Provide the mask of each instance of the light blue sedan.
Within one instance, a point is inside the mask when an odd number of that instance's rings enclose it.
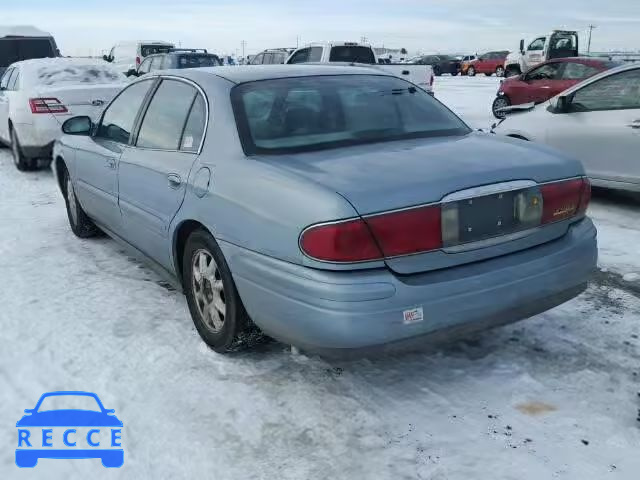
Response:
[[[580,162],[545,147],[473,131],[442,104],[412,84],[371,67],[324,65],[289,65],[165,71],[142,77],[125,88],[109,105],[96,125],[87,116],[69,119],[54,152],[54,170],[66,202],[71,230],[82,239],[104,232],[123,243],[184,290],[195,326],[206,343],[217,352],[229,352],[252,342],[262,333],[305,349],[329,353],[357,349],[405,347],[524,319],[566,302],[584,290],[597,258],[596,229],[586,214],[591,189]]]

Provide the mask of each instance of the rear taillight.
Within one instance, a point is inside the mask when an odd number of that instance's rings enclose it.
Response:
[[[141,60],[139,56],[137,56],[136,59],[136,66],[139,66],[141,64]]]
[[[543,199],[543,210],[541,224],[547,224],[568,219],[577,215],[584,214],[588,206],[591,194],[591,185],[587,178],[576,179],[563,181],[542,185],[540,189]]]
[[[440,248],[442,244],[441,221],[441,205],[414,208],[365,218],[366,222],[369,226],[385,257],[391,257],[414,254]]]
[[[382,255],[367,226],[363,220],[359,219],[313,226],[303,232],[300,239],[300,247],[305,254],[317,260],[333,262],[355,262],[368,261],[382,258]]]
[[[376,215],[360,219],[313,226],[304,231],[300,240],[300,247],[305,254],[314,259],[332,262],[359,262],[412,254],[437,249],[442,246],[440,205],[436,206],[422,207]]]
[[[67,113],[68,111],[67,107],[59,100],[56,98],[29,98],[29,105],[32,113],[37,114],[54,113],[52,114],[61,113]]]

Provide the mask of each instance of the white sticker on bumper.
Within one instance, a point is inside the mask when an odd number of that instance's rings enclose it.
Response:
[[[422,307],[412,309],[403,311],[403,323],[406,325],[424,321],[423,311]]]

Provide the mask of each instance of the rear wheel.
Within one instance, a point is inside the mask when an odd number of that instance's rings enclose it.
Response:
[[[472,66],[470,66],[467,71],[467,75],[472,77],[476,75],[476,72],[474,67]]]
[[[442,72],[440,68],[441,67],[435,66],[434,65],[433,70],[434,75],[439,76],[443,75],[442,74]]]
[[[77,199],[71,179],[68,171],[64,168],[63,188],[63,192],[65,200],[68,218],[71,229],[76,236],[80,238],[88,238],[96,236],[100,231],[90,218],[85,213]]]
[[[26,171],[34,169],[35,161],[30,159],[27,159],[22,152],[22,150],[16,133],[12,126],[10,126],[11,150],[13,160],[15,165],[18,170],[22,171]]]
[[[196,230],[187,240],[183,255],[183,271],[184,289],[192,318],[197,331],[208,346],[218,353],[225,353],[240,350],[256,343],[263,335],[250,319],[239,296],[229,268],[221,250],[213,237],[206,230]]]
[[[498,66],[496,69],[495,73],[497,77],[503,77],[505,74],[505,70],[503,66]]]
[[[499,119],[502,119],[506,117],[506,113],[498,111],[501,109],[507,107],[511,105],[509,98],[505,96],[498,96],[494,101],[492,105],[492,111],[494,116]]]

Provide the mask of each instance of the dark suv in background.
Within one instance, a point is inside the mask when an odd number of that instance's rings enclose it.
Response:
[[[37,58],[59,57],[60,53],[54,39],[50,34],[43,32],[31,27],[0,27],[0,77],[9,65],[19,61]]]
[[[221,66],[223,61],[217,55],[208,53],[206,49],[172,49],[165,53],[154,54],[147,56],[138,68],[137,73],[138,76],[157,70],[178,69],[195,68]]]

